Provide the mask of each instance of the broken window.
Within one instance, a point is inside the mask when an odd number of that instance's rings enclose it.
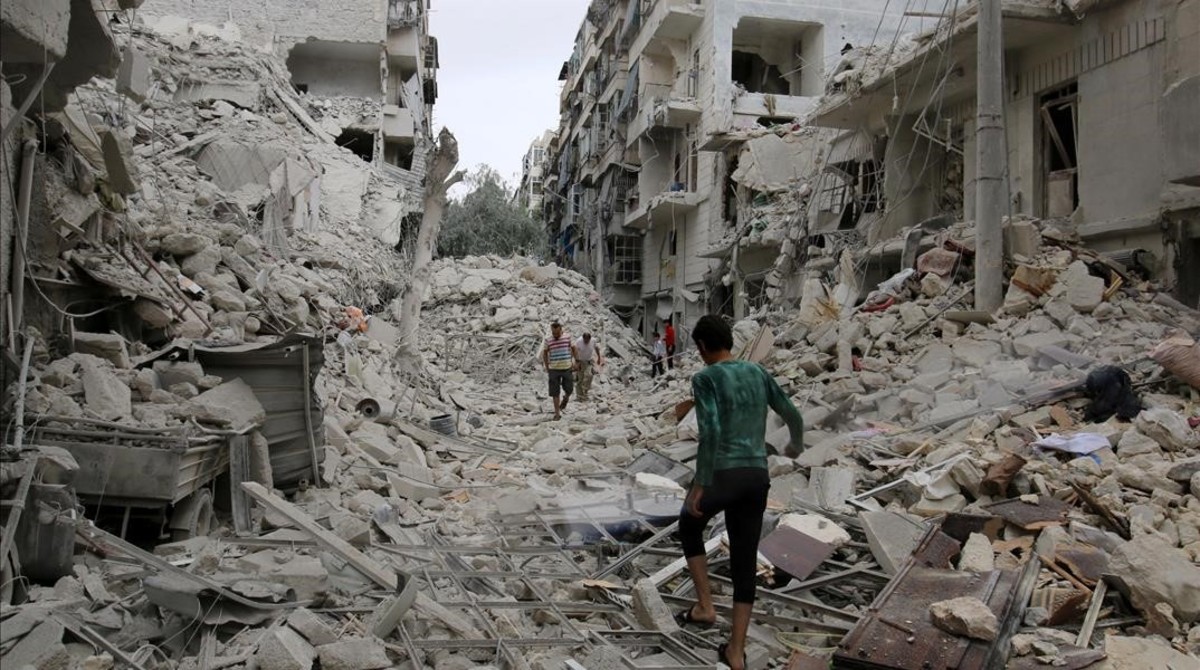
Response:
[[[607,254],[610,261],[608,273],[609,284],[616,285],[636,285],[641,283],[642,277],[642,237],[633,235],[615,235],[609,237],[607,241]]]
[[[693,98],[698,97],[698,84],[700,69],[700,51],[697,49],[693,52],[692,65],[687,77],[687,96]]]
[[[335,141],[337,145],[348,149],[368,163],[373,162],[374,144],[374,134],[360,128],[345,128]]]
[[[872,159],[858,161],[848,161],[827,167],[821,177],[821,187],[817,196],[818,209],[817,220],[814,230],[823,231],[855,229],[862,214],[883,210],[882,188],[883,182],[883,164]]]
[[[1072,84],[1042,96],[1040,110],[1042,129],[1042,144],[1044,196],[1045,216],[1052,218],[1069,217],[1079,204],[1078,185],[1078,160],[1077,147],[1078,93],[1077,84]]]
[[[291,76],[291,83],[298,88],[302,87],[314,95],[326,97],[349,96],[353,97],[376,98],[383,93],[380,71],[381,46],[377,44],[310,40],[295,45],[288,54],[286,64]]]
[[[768,63],[759,55],[752,53],[734,50],[733,55],[733,64],[732,77],[734,82],[740,85],[748,92],[787,95],[790,88],[786,79],[778,67]]]
[[[732,68],[732,80],[748,92],[792,96],[806,96],[819,95],[822,89],[820,67],[823,54],[821,25],[815,24],[747,17],[740,21],[733,33]]]

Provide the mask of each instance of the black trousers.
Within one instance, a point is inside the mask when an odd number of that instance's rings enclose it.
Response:
[[[652,378],[656,377],[659,375],[665,374],[663,366],[663,358],[657,358],[653,360],[652,368],[652,372],[651,374]]]
[[[694,517],[685,506],[681,512],[678,529],[685,557],[692,558],[704,554],[704,530],[711,519],[720,512],[725,512],[725,523],[729,535],[731,576],[733,584],[733,602],[738,603],[753,603],[756,595],[757,550],[761,534],[770,481],[768,470],[758,468],[735,468],[715,472],[712,485],[704,488],[699,505],[702,517]]]
[[[667,347],[667,365],[669,369],[674,369],[674,362],[676,350],[675,346],[671,345]]]

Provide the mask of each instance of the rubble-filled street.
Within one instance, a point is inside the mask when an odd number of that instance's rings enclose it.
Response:
[[[768,413],[765,444],[770,481],[743,667],[761,669],[1200,669],[1200,343],[1200,320],[1186,275],[1194,242],[1173,243],[1178,276],[1146,271],[1145,253],[1110,254],[1065,216],[1004,214],[998,309],[976,307],[987,244],[963,202],[964,144],[947,150],[936,197],[946,215],[862,233],[837,217],[878,214],[863,201],[828,219],[825,162],[850,175],[827,131],[789,119],[788,97],[742,88],[735,100],[767,95],[770,113],[692,144],[687,156],[732,151],[710,209],[743,209],[696,242],[660,227],[708,208],[688,200],[699,188],[676,153],[673,174],[647,156],[613,225],[647,252],[632,262],[612,239],[583,244],[547,220],[552,245],[578,246],[577,255],[437,257],[436,234],[458,158],[454,136],[431,132],[437,45],[428,33],[429,2],[393,0],[341,16],[329,7],[321,40],[234,2],[209,10],[174,0],[4,1],[0,89],[4,439],[0,455],[0,662],[6,670],[384,670],[698,668],[722,665],[737,606],[730,530],[718,515],[703,538],[718,621],[689,621],[698,595],[678,532],[681,510],[701,468],[701,429],[691,381],[706,365],[691,337],[700,313],[717,312],[732,326],[734,358],[762,365],[804,417],[802,446],[779,415]],[[710,29],[703,12],[764,3],[594,1],[579,37],[641,47],[643,87],[692,31]],[[812,99],[827,107],[956,29],[942,29],[884,52],[847,45]],[[552,322],[573,338],[592,336],[596,376],[559,409],[547,390]],[[1038,26],[1082,21],[1106,2],[1006,3],[1006,16]],[[702,92],[680,101],[667,91],[641,149],[699,118]],[[544,159],[546,210],[575,207],[550,184],[573,158]],[[670,185],[637,206],[638,182],[661,168]],[[621,273],[638,268],[642,305],[623,305]],[[625,65],[630,84],[607,86],[637,110],[638,68]],[[390,96],[384,103],[351,90],[379,75]],[[1200,184],[1177,180],[1163,190],[1188,203]],[[686,266],[710,261],[701,298]],[[727,27],[744,47],[757,20],[744,20]],[[562,66],[566,102],[582,60]],[[738,263],[777,247],[752,273]],[[1182,0],[1179,14],[1200,18],[1200,1]],[[310,20],[311,3],[294,2],[294,20]],[[393,54],[413,38],[415,56]]]

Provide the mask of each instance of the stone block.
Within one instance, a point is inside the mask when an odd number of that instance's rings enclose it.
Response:
[[[249,385],[239,377],[199,395],[185,404],[183,411],[200,422],[230,427],[239,430],[251,425],[260,425],[266,420],[266,412]]]
[[[74,355],[79,362],[87,409],[102,419],[111,421],[130,416],[132,412],[132,396],[130,388],[100,359],[94,356],[83,354]]]
[[[988,606],[977,598],[961,597],[931,604],[929,610],[931,619],[935,626],[951,634],[987,641],[994,641],[999,635],[999,623],[997,617]]]
[[[317,651],[320,664],[322,670],[379,670],[393,666],[388,657],[383,642],[377,638],[347,637],[340,641],[318,647]]]
[[[171,233],[160,240],[160,250],[180,258],[192,255],[214,244],[213,240],[205,236],[194,233]]]
[[[138,172],[130,139],[123,134],[112,130],[105,130],[102,135],[102,148],[109,185],[113,191],[119,194],[131,194],[137,192],[140,188],[138,181]]]
[[[188,383],[198,386],[205,373],[200,363],[177,361],[156,361],[151,368],[157,374],[160,387],[167,387],[182,383]]]
[[[995,567],[995,558],[991,542],[987,536],[977,533],[971,533],[963,546],[959,560],[958,570],[966,572],[985,573],[991,572]]]
[[[666,605],[654,583],[648,579],[641,579],[635,585],[633,591],[633,607],[635,616],[642,627],[646,630],[652,630],[667,634],[678,632],[680,628],[674,617],[672,610]]]
[[[64,630],[62,625],[52,620],[46,620],[35,627],[4,655],[2,665],[6,668],[45,670],[66,670],[71,667],[71,657],[62,642]]]
[[[115,367],[126,369],[132,367],[127,344],[125,339],[119,335],[111,333],[107,334],[77,331],[74,336],[74,348],[76,352],[88,354],[107,360]]]
[[[42,63],[46,60],[55,61],[61,60],[66,54],[68,42],[71,7],[71,0],[6,0],[0,4],[0,59],[6,63]]]
[[[355,546],[363,547],[371,545],[371,531],[370,524],[364,519],[354,514],[342,511],[335,511],[330,517],[330,526],[335,535]]]
[[[388,480],[399,496],[406,499],[418,501],[438,497],[441,493],[441,489],[432,483],[432,472],[428,469],[402,462],[394,465],[393,469],[397,472],[388,474]]]
[[[288,618],[287,624],[298,632],[314,646],[320,646],[337,642],[337,636],[334,630],[320,618],[320,616],[308,609],[303,607],[295,610]]]
[[[1038,228],[1033,222],[1025,221],[1015,221],[1009,223],[1004,229],[1004,245],[1007,255],[1019,255],[1031,259],[1039,255],[1042,244],[1042,237]]]
[[[1119,576],[1128,588],[1133,605],[1144,614],[1151,615],[1156,605],[1163,603],[1170,605],[1179,622],[1188,623],[1200,620],[1200,567],[1191,561],[1187,553],[1152,535],[1142,535],[1120,546],[1110,555],[1109,572]]]
[[[1087,264],[1082,261],[1076,261],[1058,276],[1058,280],[1051,291],[1051,295],[1062,299],[1076,310],[1083,313],[1091,313],[1103,300],[1103,294],[1105,290],[1105,281],[1101,278],[1090,274]]]
[[[261,640],[254,658],[258,670],[310,670],[316,657],[315,649],[299,634],[286,626],[267,631]]]
[[[998,342],[968,338],[961,338],[953,343],[952,350],[955,358],[964,364],[972,367],[981,369],[1001,356],[1002,348]]]
[[[148,56],[132,46],[128,46],[123,51],[122,58],[117,77],[117,91],[134,101],[141,104],[148,98],[151,84],[150,71],[150,60]]]
[[[287,552],[272,550],[266,550],[244,556],[237,561],[237,569],[251,573],[264,580],[284,585],[295,590],[298,600],[312,600],[324,595],[329,589],[329,574],[319,558],[293,555]]]

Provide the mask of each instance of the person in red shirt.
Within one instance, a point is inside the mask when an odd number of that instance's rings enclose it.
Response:
[[[674,369],[674,360],[676,348],[676,334],[671,320],[669,317],[665,322],[665,327],[664,340],[667,352],[667,365],[668,369]]]

